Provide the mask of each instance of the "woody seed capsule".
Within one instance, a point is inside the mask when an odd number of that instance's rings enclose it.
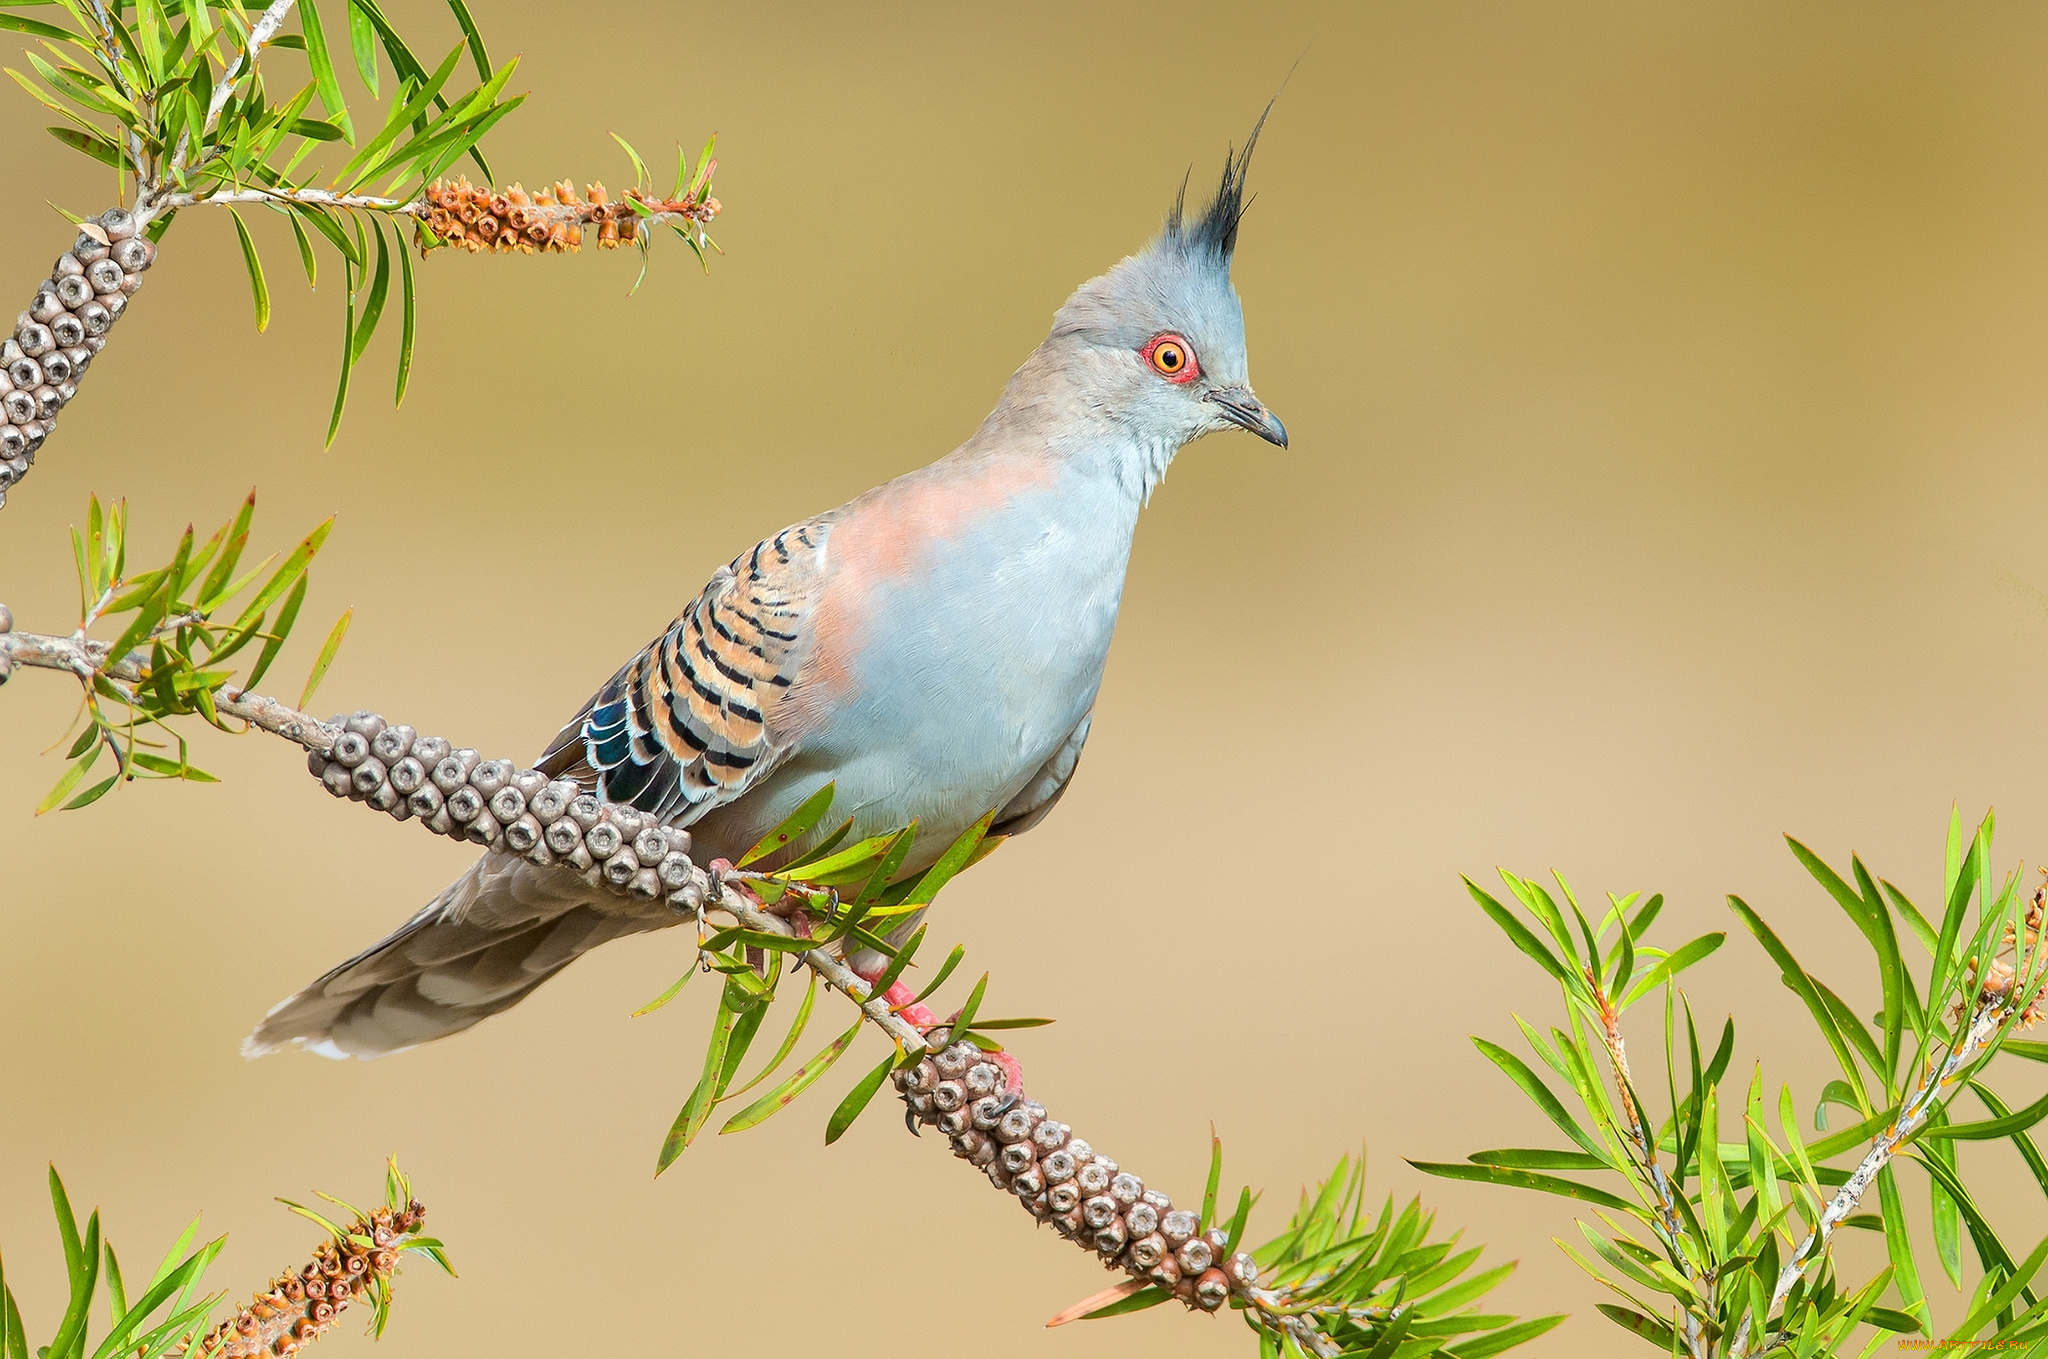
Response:
[[[1025,1141],[1030,1137],[1038,1121],[1028,1106],[1012,1107],[998,1123],[996,1132],[999,1139],[1006,1143]]]
[[[425,769],[432,770],[451,753],[450,744],[440,737],[420,737],[415,740],[411,749],[411,756],[420,762]]]
[[[941,1110],[948,1112],[959,1109],[967,1100],[963,1086],[958,1081],[946,1080],[936,1085],[931,1092],[935,1106]]]
[[[1010,1187],[1020,1198],[1030,1200],[1041,1198],[1045,1190],[1044,1180],[1041,1170],[1034,1164],[1029,1164],[1022,1171],[1016,1172]]]
[[[1117,1206],[1114,1200],[1105,1195],[1099,1195],[1088,1198],[1082,1205],[1083,1220],[1092,1228],[1101,1229],[1117,1218]]]
[[[1035,1158],[1028,1143],[1012,1143],[1003,1148],[1000,1158],[1005,1168],[1012,1174],[1020,1174],[1035,1163]]]
[[[1176,1247],[1194,1237],[1199,1227],[1199,1219],[1193,1212],[1185,1210],[1175,1210],[1165,1214],[1160,1220],[1159,1229],[1170,1245]]]
[[[83,324],[68,312],[63,312],[50,322],[53,341],[67,350],[77,372],[82,373],[91,353],[83,348],[87,336]]]
[[[405,802],[403,796],[387,782],[381,782],[364,800],[366,804],[377,810],[396,814],[400,820],[405,819]]]
[[[60,350],[46,355],[41,361],[43,371],[46,382],[57,385],[68,383],[72,376],[72,367],[70,359]]]
[[[500,822],[508,825],[520,818],[525,813],[525,800],[517,788],[508,784],[491,795],[488,805],[493,814]]]
[[[660,884],[671,890],[680,889],[690,881],[692,864],[687,855],[678,852],[667,855],[660,863],[656,871]]]
[[[1114,1163],[1103,1160],[1092,1160],[1079,1168],[1076,1178],[1083,1190],[1091,1194],[1103,1194],[1107,1193],[1114,1170]]]
[[[597,824],[601,820],[603,804],[592,794],[579,793],[570,800],[568,812],[580,825],[587,829]]]
[[[1065,1144],[1071,1131],[1069,1126],[1047,1118],[1037,1126],[1031,1139],[1041,1152],[1053,1152]]]
[[[31,391],[42,384],[44,380],[42,366],[34,359],[25,355],[15,359],[7,365],[6,371],[9,381],[16,390]]]
[[[109,316],[109,325],[121,316],[127,305],[127,296],[118,292],[101,298],[94,305],[104,306]]]
[[[968,1117],[965,1111],[957,1109],[940,1115],[936,1122],[941,1131],[950,1136],[958,1134],[969,1130]]]
[[[340,721],[346,730],[358,733],[366,738],[373,738],[385,729],[386,723],[380,715],[371,710],[365,709],[356,711]]]
[[[107,305],[95,299],[74,310],[89,336],[103,336],[111,325],[114,318]],[[25,336],[23,342],[24,349],[34,352]]]
[[[1131,1242],[1127,1254],[1131,1264],[1141,1270],[1151,1270],[1167,1255],[1164,1240],[1155,1232],[1139,1236]],[[1127,1218],[1127,1226],[1134,1234],[1139,1231],[1136,1223]]]
[[[386,784],[387,772],[383,763],[372,757],[364,760],[354,768],[352,779],[353,787],[358,794],[367,797]]]
[[[1057,1184],[1071,1179],[1075,1176],[1076,1166],[1075,1158],[1069,1150],[1063,1149],[1052,1152],[1043,1158],[1043,1164],[1049,1181]]]
[[[55,415],[60,411],[64,402],[56,387],[45,385],[37,388],[33,394],[36,400],[39,416],[46,424],[54,420]]]
[[[329,764],[321,776],[323,785],[335,797],[346,797],[352,792],[352,771],[337,763]]]
[[[1252,1257],[1247,1253],[1241,1252],[1230,1257],[1227,1267],[1227,1272],[1235,1282],[1247,1288],[1257,1287],[1258,1271]]]
[[[570,854],[582,845],[581,829],[573,819],[563,818],[547,825],[544,831],[544,840],[549,849],[558,854]]]
[[[452,819],[459,823],[466,824],[475,820],[484,813],[484,801],[482,795],[473,787],[462,785],[449,794],[445,805]]]
[[[426,772],[417,759],[408,755],[394,762],[389,769],[389,777],[394,788],[400,793],[408,796],[420,788],[426,781]]]
[[[659,827],[650,827],[640,831],[634,838],[632,846],[636,856],[645,864],[653,865],[661,863],[669,852],[666,833]]]
[[[32,301],[29,314],[34,321],[45,324],[51,324],[61,317],[67,315],[67,309],[57,296],[52,286],[46,283]]]
[[[979,1051],[970,1044],[959,1043],[948,1045],[933,1058],[941,1073],[950,1078],[959,1079],[979,1058]]]
[[[508,784],[513,770],[509,761],[500,760],[478,762],[468,773],[468,782],[487,798]]]
[[[589,827],[584,836],[585,841],[594,859],[607,860],[619,852],[623,838],[615,825],[602,821]]]
[[[1129,1205],[1137,1203],[1144,1193],[1142,1180],[1126,1171],[1115,1176],[1110,1184],[1109,1192],[1121,1204]]]
[[[0,409],[4,409],[7,418],[16,425],[25,425],[36,418],[36,403],[31,393],[17,389],[6,393],[4,397],[0,397]]]
[[[1229,1286],[1227,1279],[1221,1270],[1211,1269],[1202,1274],[1195,1287],[1195,1299],[1201,1310],[1216,1312],[1228,1300]]]
[[[1156,1208],[1149,1203],[1141,1202],[1130,1207],[1126,1213],[1127,1224],[1134,1236],[1147,1236],[1156,1231],[1159,1223],[1159,1215]]]
[[[1081,1197],[1077,1188],[1070,1181],[1054,1184],[1048,1192],[1050,1205],[1055,1213],[1064,1213],[1074,1210],[1080,1203]],[[1050,1167],[1042,1167],[1048,1174]]]
[[[461,838],[480,845],[490,846],[500,837],[502,829],[494,817],[486,810],[481,810],[475,818],[463,826]]]
[[[576,795],[575,785],[564,781],[558,781],[547,784],[529,797],[529,811],[544,825],[549,825],[566,814],[570,800]]]
[[[1205,1239],[1197,1237],[1182,1244],[1176,1252],[1176,1258],[1183,1273],[1192,1275],[1201,1273],[1209,1268],[1214,1259],[1214,1253]]]
[[[155,245],[143,238],[138,237],[116,243],[111,249],[111,257],[122,269],[130,274],[135,274],[150,267],[155,255]]]
[[[1095,1243],[1097,1252],[1106,1258],[1113,1258],[1122,1252],[1128,1239],[1127,1231],[1121,1219],[1113,1219],[1109,1224],[1096,1232]]]
[[[394,765],[401,760],[409,757],[411,749],[417,737],[417,733],[412,727],[405,725],[386,726],[372,738],[372,753],[389,765]]]
[[[606,880],[615,886],[627,886],[640,870],[640,865],[630,848],[622,848],[604,862],[604,875]]]
[[[26,451],[27,441],[18,427],[9,423],[0,425],[0,458],[4,458],[11,462],[16,459],[22,458]]]
[[[98,220],[111,241],[122,241],[137,235],[139,227],[133,215],[125,209],[111,208],[100,213]]]
[[[523,854],[535,847],[540,842],[541,828],[530,816],[521,816],[505,824],[505,834],[508,846],[513,850]]]
[[[74,310],[81,308],[95,296],[93,286],[82,273],[63,275],[55,281],[54,291],[58,299],[67,309]]]
[[[95,237],[81,232],[76,238],[73,245],[68,253],[82,264],[87,265],[106,259],[109,253],[109,246]]]
[[[89,264],[84,276],[96,293],[109,294],[118,292],[125,277],[125,270],[111,259],[103,258]]]
[[[333,759],[351,770],[369,757],[369,742],[361,733],[344,731],[336,740],[331,752]]]
[[[437,787],[430,782],[419,787],[409,795],[408,804],[414,814],[424,820],[443,813],[444,809],[443,798]]]

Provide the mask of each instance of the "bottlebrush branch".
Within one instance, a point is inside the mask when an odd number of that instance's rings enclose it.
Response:
[[[694,165],[680,152],[675,186],[661,194],[640,155],[620,139],[635,169],[636,185],[615,198],[596,185],[580,196],[566,182],[528,197],[516,184],[502,192],[444,178],[465,157],[490,179],[480,140],[525,97],[504,95],[517,60],[493,67],[464,0],[449,0],[461,37],[435,68],[425,66],[372,0],[349,0],[356,70],[374,105],[386,73],[393,78],[378,132],[359,139],[315,4],[276,0],[253,21],[231,0],[195,0],[173,7],[74,0],[66,5],[74,29],[46,20],[47,6],[0,2],[0,27],[43,40],[14,81],[67,123],[48,130],[66,145],[115,169],[127,203],[77,223],[80,235],[20,316],[0,358],[0,498],[25,477],[178,212],[207,205],[230,210],[248,271],[258,330],[271,318],[270,287],[255,238],[238,208],[263,207],[288,218],[309,285],[317,278],[316,238],[340,254],[345,286],[343,358],[326,438],[331,445],[345,408],[351,379],[395,291],[402,322],[393,400],[402,402],[409,380],[417,326],[416,282],[405,230],[422,253],[441,244],[497,253],[574,250],[589,229],[602,247],[634,244],[647,251],[656,227],[668,226],[701,260],[715,247],[704,227],[717,214],[710,144]],[[304,51],[308,72],[294,93],[270,88],[268,66],[280,47]],[[475,87],[454,94],[452,81],[466,54],[475,67]],[[353,149],[338,168],[319,166],[317,156]],[[300,32],[284,31],[296,11]]]

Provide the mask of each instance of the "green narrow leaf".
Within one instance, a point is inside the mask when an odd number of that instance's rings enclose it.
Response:
[[[611,137],[627,154],[636,172],[636,187],[650,187],[653,182],[651,175],[641,157],[634,148],[616,133],[610,133]]]
[[[888,1076],[897,1061],[896,1055],[892,1052],[854,1087],[835,1110],[828,1122],[825,1140],[828,1145],[836,1142],[872,1099]]]
[[[684,970],[679,978],[659,996],[632,1012],[632,1017],[641,1017],[665,1006],[675,998],[698,971],[695,960]]]
[[[978,981],[955,1018],[949,1021],[949,1025],[955,1034],[964,1034],[971,1029],[973,1020],[981,1004],[990,975],[985,972]]]
[[[379,96],[378,42],[375,28],[357,4],[350,3],[347,9],[352,52],[357,70],[366,88],[374,99]]]
[[[807,799],[781,823],[755,843],[735,864],[735,868],[744,868],[790,845],[813,828],[829,809],[835,794],[835,783],[827,782]]]
[[[244,687],[253,689],[271,665],[288,636],[303,602],[308,584],[308,578],[302,574],[293,585],[272,629],[271,636],[265,643]]]
[[[727,1094],[723,1098],[736,1098],[757,1086],[777,1069],[792,1051],[806,1029],[815,1001],[818,983],[817,973],[812,973],[809,978],[805,996],[786,1036],[776,1052],[748,1084]]]
[[[302,221],[302,214],[297,211],[289,211],[287,215],[291,223],[305,273],[310,287],[317,287],[317,261],[313,247]]]
[[[373,218],[370,233],[376,242],[376,260],[370,289],[355,326],[355,332],[351,345],[350,364],[359,363],[375,331],[387,298],[390,278],[389,254],[382,225]]]
[[[1219,1193],[1222,1162],[1222,1145],[1212,1123],[1211,1138],[1211,1162],[1204,1195],[1200,1224],[1204,1231],[1215,1224],[1215,1212]]]
[[[720,1130],[722,1135],[754,1127],[790,1104],[840,1058],[859,1034],[863,1021],[858,1017],[850,1028],[800,1067],[787,1079],[728,1120]]]
[[[330,121],[342,128],[345,141],[354,144],[354,135],[347,108],[329,52],[316,0],[299,0],[298,5],[308,58],[319,94]]]
[[[997,814],[992,811],[980,818],[951,843],[938,860],[920,876],[914,889],[904,902],[905,906],[929,905],[950,881],[973,862]]]
[[[1562,1131],[1588,1153],[1610,1164],[1606,1149],[1594,1136],[1583,1129],[1548,1088],[1522,1060],[1504,1048],[1481,1037],[1474,1036],[1472,1040],[1482,1053],[1516,1084],[1535,1105]]]
[[[39,816],[59,806],[69,795],[95,761],[103,747],[95,742],[87,751],[83,757],[71,765],[55,786],[36,807],[33,814]],[[87,734],[97,734],[96,726]]]
[[[1728,899],[1730,906],[1781,969],[1781,979],[1805,1004],[1835,1055],[1841,1069],[1858,1097],[1860,1110],[1868,1112],[1870,1107],[1857,1063],[1830,1009],[1809,976],[1774,932],[1752,908],[1738,896],[1731,895]]]
[[[352,605],[340,617],[326,639],[310,674],[298,705],[302,710],[309,705],[314,694],[326,674],[347,631],[352,618]]]
[[[102,163],[118,170],[127,169],[126,161],[118,148],[104,137],[78,129],[59,126],[48,126],[45,130],[58,141]]]
[[[1424,1173],[1445,1178],[1491,1183],[1531,1189],[1575,1199],[1635,1215],[1642,1211],[1639,1205],[1597,1188],[1537,1172],[1507,1167],[1461,1163],[1433,1163],[1409,1160],[1408,1164]]]
[[[1648,970],[1629,990],[1622,1002],[1623,1009],[1632,1005],[1643,996],[1716,951],[1725,941],[1725,932],[1715,932],[1695,939],[1670,954]]]
[[[659,1153],[656,1172],[658,1177],[685,1150],[701,1127],[713,1104],[715,1083],[722,1068],[730,1036],[738,1019],[736,1012],[727,1006],[722,999],[715,1016],[711,1040],[707,1048],[701,1076],[665,1138]]]
[[[353,364],[355,319],[355,290],[357,274],[356,268],[344,265],[349,277],[349,294],[344,307],[344,340],[339,379],[324,447],[331,447],[337,433],[344,412]]]
[[[401,406],[407,390],[413,358],[416,333],[416,294],[411,252],[401,239],[397,246],[401,272],[402,327],[396,379],[394,405]]]
[[[1931,1335],[1931,1318],[1926,1299],[1917,1271],[1900,1193],[1893,1166],[1888,1164],[1879,1172],[1878,1181],[1882,1225],[1893,1270],[1893,1282],[1906,1312],[1915,1319],[1916,1328]]]
[[[1555,978],[1569,986],[1573,975],[1512,913],[1466,876],[1461,879],[1478,905],[1509,937],[1516,947],[1533,959]]]
[[[476,67],[479,80],[487,82],[491,79],[492,69],[483,39],[463,0],[449,0],[449,6],[464,35]]]
[[[926,1000],[940,988],[964,958],[964,945],[956,945],[931,982],[914,999],[914,1003],[921,1003]]]

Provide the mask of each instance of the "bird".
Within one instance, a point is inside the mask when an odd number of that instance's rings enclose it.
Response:
[[[990,838],[1023,834],[1045,818],[1069,786],[1089,735],[1140,513],[1182,447],[1210,433],[1241,429],[1284,449],[1289,435],[1250,386],[1242,306],[1230,275],[1263,113],[1241,149],[1232,147],[1208,204],[1189,212],[1185,177],[1161,229],[1144,248],[1074,290],[975,433],[949,453],[827,512],[782,529],[715,572],[699,596],[564,724],[535,767],[690,831],[697,861],[735,860],[829,782],[835,821],[851,816],[857,837],[920,826],[902,875],[919,872],[990,811]],[[295,1045],[329,1057],[375,1058],[458,1032],[517,1003],[581,954],[610,940],[691,920],[662,902],[631,901],[585,885],[576,874],[492,850],[396,931],[273,1008],[243,1047],[252,1056]],[[872,981],[883,966],[873,957],[852,961]]]

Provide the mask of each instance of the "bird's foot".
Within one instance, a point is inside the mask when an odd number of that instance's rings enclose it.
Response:
[[[749,886],[744,877],[730,860],[716,857],[704,866],[714,888],[714,896],[718,889],[729,887],[740,894],[757,907],[763,906],[762,898]]]

